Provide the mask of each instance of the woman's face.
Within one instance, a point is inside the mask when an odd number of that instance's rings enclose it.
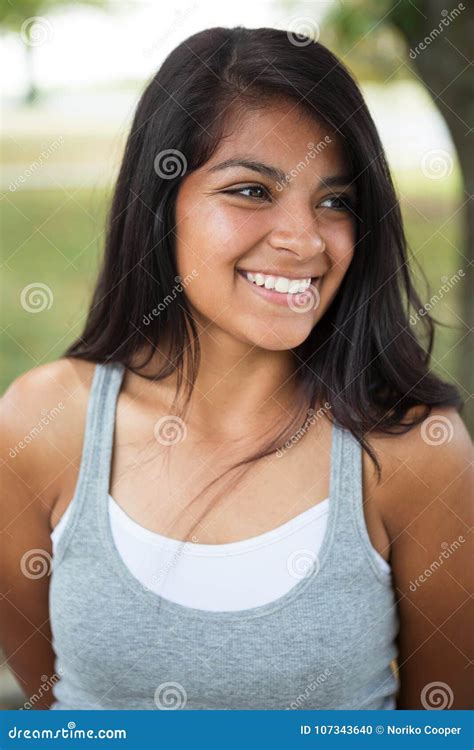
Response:
[[[210,336],[229,335],[240,341],[269,350],[288,350],[302,343],[330,305],[350,264],[354,252],[355,232],[354,216],[346,204],[356,201],[340,142],[292,103],[277,104],[241,114],[208,162],[184,178],[178,194],[176,207],[177,265],[193,315]]]

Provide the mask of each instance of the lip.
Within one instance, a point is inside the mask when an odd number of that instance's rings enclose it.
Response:
[[[311,289],[319,289],[322,277],[312,277],[310,286],[306,292],[290,293],[291,292],[282,293],[259,286],[248,280],[245,276],[243,271],[236,269],[238,275],[246,285],[262,298],[268,301],[287,308],[287,309],[292,310],[288,302],[290,298],[305,294],[309,294]],[[287,276],[287,278],[302,278],[300,277],[293,277]]]
[[[237,272],[241,274],[246,273],[251,273],[255,274],[259,273],[265,275],[277,277],[282,277],[294,280],[299,280],[309,278],[308,274],[298,274],[298,275],[290,273],[277,273],[274,269],[270,270],[262,270],[261,268],[256,270],[250,269],[242,269],[236,268]],[[320,277],[322,274],[319,275],[311,276],[312,281]]]

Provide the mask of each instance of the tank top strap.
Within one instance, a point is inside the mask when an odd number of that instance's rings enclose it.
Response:
[[[115,425],[116,406],[125,368],[122,363],[96,363],[89,392],[78,478],[71,504],[71,512],[64,530],[59,539],[55,553],[55,564],[57,565],[62,557],[71,538],[81,534],[89,536],[95,532],[93,526],[97,521],[101,502],[107,506]]]
[[[363,508],[362,455],[362,447],[352,433],[337,422],[333,422],[333,430],[331,454],[330,487],[328,526],[328,534],[331,540],[331,551],[342,559],[360,555],[361,536],[368,551],[370,546],[365,528]]]
[[[97,365],[94,377],[96,381],[90,395],[90,416],[90,428],[87,432],[86,437],[89,460],[88,469],[93,482],[97,484],[98,502],[107,501],[109,489],[112,452],[114,440],[115,422],[118,396],[125,368],[121,362],[111,362]]]
[[[117,401],[125,369],[122,363],[112,362],[106,364],[98,363],[96,367],[90,395],[85,440],[85,452],[87,456],[86,471],[96,485],[100,498],[108,497],[112,453],[114,440],[115,422]]]
[[[362,448],[360,444],[348,429],[343,427],[336,421],[333,425],[334,432],[332,441],[331,462],[331,489],[338,498],[339,506],[348,504],[353,505],[362,503]]]

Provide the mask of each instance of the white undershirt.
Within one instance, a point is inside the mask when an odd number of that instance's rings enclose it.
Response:
[[[143,527],[131,518],[109,494],[108,499],[109,518],[115,544],[122,559],[135,578],[151,591],[169,600],[186,606],[215,611],[233,611],[262,605],[278,599],[297,584],[316,560],[325,532],[328,513],[328,498],[271,531],[237,542],[213,545],[179,541],[161,535]],[[71,503],[52,533],[53,551],[66,524],[71,508]],[[383,573],[390,574],[390,566],[373,547],[374,558]]]

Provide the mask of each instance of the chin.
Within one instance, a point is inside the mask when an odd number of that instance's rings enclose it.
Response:
[[[306,326],[303,332],[301,325],[290,331],[281,329],[274,332],[267,329],[262,331],[259,336],[255,334],[258,333],[254,330],[249,337],[246,337],[249,343],[269,351],[287,351],[295,348],[304,342],[311,333],[312,327]]]

